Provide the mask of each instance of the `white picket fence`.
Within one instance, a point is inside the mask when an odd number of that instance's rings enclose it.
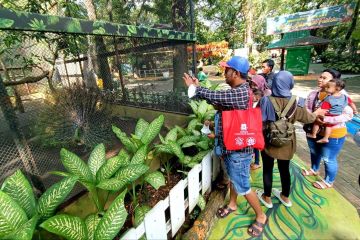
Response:
[[[185,221],[185,215],[187,208],[189,213],[194,209],[199,200],[200,192],[203,194],[211,190],[211,182],[215,180],[220,170],[220,163],[217,157],[216,158],[211,151],[203,158],[202,162],[193,167],[188,174],[187,178],[180,181],[170,191],[169,196],[165,199],[159,202],[146,214],[143,222],[136,228],[131,228],[120,238],[126,240],[135,240],[140,239],[144,234],[148,240],[153,239],[168,239],[168,234],[171,230],[171,236],[174,237],[177,232]],[[164,213],[170,208],[170,218]],[[185,198],[185,188],[186,190],[188,198]]]

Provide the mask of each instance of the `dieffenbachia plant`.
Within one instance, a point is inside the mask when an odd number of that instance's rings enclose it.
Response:
[[[209,141],[207,136],[194,135],[188,134],[190,133],[189,128],[185,130],[178,126],[170,130],[164,138],[160,135],[159,136],[162,143],[155,146],[157,152],[167,153],[174,155],[178,158],[180,163],[190,168],[191,168],[200,162],[203,158],[209,151]],[[193,146],[191,145],[201,146],[201,150],[193,157],[185,155],[181,147]]]
[[[77,176],[79,180],[88,190],[98,209],[98,213],[91,214],[84,221],[78,217],[64,214],[54,216],[43,223],[41,226],[48,231],[59,235],[69,239],[112,239],[117,235],[125,221],[128,214],[124,207],[124,199],[127,189],[130,184],[134,186],[136,181],[142,177],[156,189],[165,184],[165,179],[159,171],[149,172],[149,167],[146,162],[148,151],[148,146],[158,134],[162,126],[164,119],[162,115],[149,124],[144,120],[139,120],[134,135],[130,139],[118,128],[113,125],[113,130],[130,153],[122,149],[117,156],[111,158],[106,161],[105,146],[102,144],[97,145],[93,150],[90,155],[87,163],[81,159],[75,154],[65,149],[61,149],[61,160],[68,173],[54,172],[66,176]],[[110,192],[123,191],[112,203],[108,209],[104,212],[104,207],[106,200],[102,203],[99,194],[99,190],[106,190]],[[135,214],[135,224],[141,222],[146,214],[150,209],[146,206],[137,206]]]
[[[37,199],[35,197],[30,183],[20,170],[17,170],[14,174],[5,179],[0,191],[0,239],[31,240],[36,226],[40,223],[54,215],[57,208],[66,198],[73,188],[77,180],[77,177],[73,176],[66,177],[59,182],[53,185]]]
[[[128,137],[126,133],[116,126],[111,127],[113,131],[125,147],[127,151],[134,155],[133,156],[129,164],[127,169],[124,169],[115,176],[116,179],[132,171],[138,175],[136,179],[140,179],[139,184],[146,182],[156,189],[158,189],[165,184],[165,179],[162,173],[158,171],[150,171],[148,166],[146,165],[148,153],[152,150],[150,146],[151,143],[159,133],[164,123],[164,116],[160,115],[150,123],[141,118],[138,121],[135,128],[135,133]],[[135,226],[142,221],[146,213],[150,208],[144,205],[140,207],[137,203],[137,195],[135,189],[136,184],[135,179],[131,181],[132,189],[132,203],[135,210]],[[118,183],[116,180],[109,180],[98,187],[107,190],[115,190]],[[138,169],[138,173],[131,169],[133,165],[146,166]]]
[[[56,215],[48,219],[40,225],[43,228],[50,232],[54,233],[63,237],[70,240],[110,240],[114,239],[119,232],[123,225],[126,219],[127,215],[126,210],[124,206],[124,201],[126,190],[124,190],[111,204],[104,214],[91,214],[87,216],[85,220],[78,217],[65,214]]]
[[[191,168],[192,167],[199,163],[212,147],[213,144],[211,139],[201,133],[200,128],[202,127],[205,120],[212,120],[216,111],[213,106],[208,104],[205,100],[199,102],[197,101],[191,101],[190,105],[194,113],[189,117],[192,118],[185,129],[178,126],[176,126],[168,132],[164,139],[160,134],[159,137],[162,144],[156,145],[157,152],[161,152],[171,154],[177,156],[181,164]],[[194,146],[199,150],[198,154],[192,157],[184,155],[182,148],[192,147],[190,146]]]

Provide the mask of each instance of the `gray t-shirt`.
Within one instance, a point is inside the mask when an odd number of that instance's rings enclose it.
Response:
[[[330,95],[325,98],[324,101],[325,102],[329,103],[331,107],[329,110],[329,114],[334,115],[341,115],[344,109],[348,104],[348,98],[346,95],[342,94],[341,96],[336,96]]]

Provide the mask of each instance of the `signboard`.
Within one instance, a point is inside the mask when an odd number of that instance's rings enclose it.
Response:
[[[304,12],[299,12],[294,14],[288,15],[284,15],[272,18],[267,18],[267,26],[266,33],[267,35],[284,33],[310,29],[326,27],[336,25],[342,23],[351,21],[354,13],[355,6],[355,2],[348,4],[335,6]]]

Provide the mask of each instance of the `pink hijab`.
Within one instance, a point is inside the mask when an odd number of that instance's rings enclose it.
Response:
[[[254,75],[253,77],[252,75],[251,81],[256,85],[258,89],[262,91],[264,94],[264,96],[269,96],[271,95],[271,91],[267,86],[266,81],[264,77],[260,75]]]

